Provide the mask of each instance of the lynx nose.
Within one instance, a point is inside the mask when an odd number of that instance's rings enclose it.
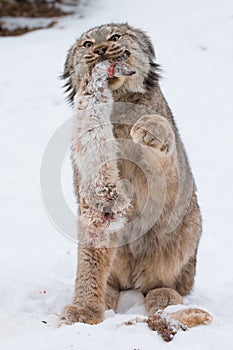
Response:
[[[96,53],[101,56],[102,55],[104,55],[107,50],[107,47],[103,46],[101,47],[97,47],[94,51],[94,53]]]

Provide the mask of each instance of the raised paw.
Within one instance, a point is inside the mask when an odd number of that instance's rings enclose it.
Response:
[[[157,115],[149,115],[147,116],[142,116],[133,126],[130,133],[132,138],[135,142],[143,144],[143,145],[152,147],[160,151],[160,155],[170,155],[173,153],[175,144],[175,136],[171,126],[168,120],[161,116]]]
[[[65,324],[70,325],[78,322],[82,323],[93,324],[91,325],[97,324],[103,321],[103,312],[98,310],[92,310],[86,307],[81,307],[77,305],[73,304],[70,304],[65,307],[62,312],[60,319],[59,325]]]

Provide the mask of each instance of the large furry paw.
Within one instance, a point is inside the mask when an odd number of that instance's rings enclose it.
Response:
[[[186,309],[171,313],[169,315],[171,318],[176,320],[182,324],[190,328],[193,327],[200,325],[204,325],[208,324],[212,321],[213,317],[208,312],[201,309],[195,308],[188,308],[190,309]]]
[[[161,311],[157,311],[155,315],[149,316],[148,320],[148,324],[149,328],[161,335],[164,341],[169,342],[171,341],[179,330],[181,330],[185,331],[187,328],[185,325],[181,324],[177,321],[176,320],[171,318],[165,313]]]
[[[149,115],[147,116],[142,116],[133,126],[130,133],[132,138],[135,142],[143,144],[143,145],[152,147],[160,151],[160,155],[170,155],[173,153],[175,145],[175,136],[171,126],[168,120],[161,116],[157,115]]]
[[[145,299],[145,305],[149,315],[153,315],[159,310],[164,309],[168,306],[171,305],[182,304],[183,302],[182,297],[174,290],[170,288],[160,288],[158,289],[154,289],[149,291],[146,296]]]
[[[98,311],[87,308],[81,307],[74,304],[70,304],[65,307],[62,312],[60,319],[59,325],[65,324],[70,325],[78,322],[82,323],[93,324],[91,325],[97,324],[103,321],[103,312]]]
[[[200,325],[207,325],[212,321],[213,317],[207,312],[203,310],[195,308],[191,308],[189,309],[181,310],[177,312],[173,313],[167,313],[163,311],[157,311],[155,315],[149,316],[148,321],[148,326],[153,330],[158,332],[166,342],[170,342],[174,337],[179,330],[183,330],[184,331],[191,327],[194,327]]]
[[[174,313],[169,313],[162,310],[158,310],[154,315],[151,315],[147,318],[142,319],[138,318],[138,317],[129,321],[124,322],[123,325],[133,325],[140,322],[144,322],[148,324],[149,328],[154,331],[161,335],[164,341],[169,342],[174,339],[174,337],[178,331],[183,330],[181,331],[186,331],[188,328],[193,327],[200,325],[207,325],[212,321],[213,317],[207,312],[203,310],[195,308],[188,308],[190,309],[185,309],[178,311]]]

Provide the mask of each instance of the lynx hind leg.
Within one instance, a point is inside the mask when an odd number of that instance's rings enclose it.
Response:
[[[170,122],[165,118],[159,115],[147,115],[141,117],[133,126],[130,133],[132,138],[135,142],[140,143],[146,146],[154,147],[156,149],[160,151],[160,155],[168,155],[166,156],[172,155],[175,147],[175,136]]]
[[[180,275],[177,280],[176,285],[176,289],[180,295],[184,296],[190,293],[193,287],[195,274],[196,272],[196,256],[191,258],[190,259],[186,265],[183,268]]]
[[[111,309],[115,311],[117,310],[117,308],[120,292],[118,288],[114,287],[108,283],[107,283],[105,299],[105,308],[106,310]]]
[[[168,306],[171,305],[182,304],[183,302],[182,298],[174,289],[168,288],[159,288],[157,289],[153,289],[148,292],[145,298],[145,306],[149,314],[149,315],[153,315],[159,310],[164,309]]]

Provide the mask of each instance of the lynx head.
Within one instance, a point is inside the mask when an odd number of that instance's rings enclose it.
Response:
[[[91,29],[82,35],[70,49],[67,56],[64,69],[63,78],[67,80],[66,86],[69,93],[69,101],[72,102],[80,84],[82,79],[86,72],[91,71],[95,64],[101,60],[107,60],[112,61],[121,59],[125,60],[135,74],[130,76],[109,79],[109,85],[112,90],[121,90],[122,93],[133,92],[145,93],[149,89],[153,88],[157,84],[159,77],[158,71],[160,67],[154,62],[155,54],[151,41],[145,33],[126,24],[106,24]]]

